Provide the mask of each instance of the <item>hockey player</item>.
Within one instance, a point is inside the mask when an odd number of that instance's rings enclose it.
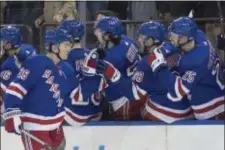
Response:
[[[88,121],[93,120],[100,120],[102,115],[100,105],[102,98],[103,83],[105,83],[101,77],[99,76],[89,76],[83,75],[83,73],[81,69],[84,61],[84,59],[88,54],[91,51],[89,50],[81,47],[81,41],[83,37],[85,32],[84,30],[84,26],[82,22],[78,20],[68,20],[70,21],[65,21],[60,24],[59,28],[67,30],[70,35],[71,35],[73,39],[72,44],[72,48],[69,53],[68,58],[67,60],[72,67],[73,67],[74,71],[76,77],[82,85],[81,84],[82,88],[81,90],[83,90],[82,100],[78,101],[75,98],[74,100],[76,92],[73,91],[70,96],[72,99],[72,105],[66,106],[66,114],[65,120],[73,126],[82,125]],[[88,94],[85,94],[90,92],[91,96],[84,98]],[[95,93],[92,92],[97,92]]]
[[[134,67],[137,62],[138,62],[140,58],[138,52],[138,50],[133,43],[122,39],[121,34],[122,36],[122,27],[120,21],[115,17],[106,17],[97,22],[95,28],[95,32],[99,42],[102,46],[102,48],[98,48],[96,51],[98,54],[100,59],[103,59],[109,62],[116,68],[121,72],[122,78],[119,84],[113,86],[109,86],[105,91],[106,98],[112,106],[116,119],[120,120],[124,120],[137,119],[138,114],[140,110],[144,104],[146,99],[145,95],[141,95],[136,86],[132,82],[130,77],[132,73],[128,71],[130,67]],[[85,67],[89,68],[87,72],[95,67],[89,65],[87,59],[85,62]]]
[[[21,133],[19,128],[22,124],[22,128],[26,130],[38,138],[44,141],[50,145],[55,149],[59,150],[63,150],[65,147],[65,140],[63,131],[62,127],[62,123],[64,119],[64,113],[65,115],[63,104],[64,98],[67,93],[67,85],[65,81],[65,78],[58,68],[57,65],[61,59],[67,59],[68,53],[66,53],[71,47],[70,42],[71,38],[66,31],[60,30],[56,31],[57,37],[57,43],[47,54],[47,56],[40,55],[34,56],[28,59],[24,62],[16,79],[11,82],[6,91],[5,97],[4,101],[5,101],[6,110],[2,117],[6,121],[13,118],[15,124],[11,124],[7,129],[8,132],[12,132]],[[22,139],[24,146],[25,150],[35,149],[36,150],[41,150],[39,149],[47,150],[47,148],[37,142],[33,140],[28,136],[22,133]]]
[[[224,113],[224,87],[223,83],[224,79],[224,74],[221,72],[223,68],[221,61],[215,50],[209,42],[199,42],[196,35],[197,31],[197,27],[195,22],[191,19],[187,17],[180,17],[172,22],[169,29],[170,35],[170,40],[172,41],[173,45],[179,48],[181,52],[181,58],[177,63],[177,69],[181,76],[176,76],[171,73],[166,66],[166,63],[161,51],[159,49],[155,49],[153,53],[148,57],[148,63],[151,67],[153,71],[157,73],[160,79],[168,89],[167,97],[172,101],[175,102],[181,101],[183,97],[187,96],[190,100],[191,106],[194,112],[195,118],[199,120],[216,118]]]
[[[15,78],[18,72],[22,62],[28,58],[28,57],[36,54],[36,50],[32,45],[26,44],[21,44],[22,42],[22,37],[19,29],[15,27],[11,26],[6,26],[1,29],[1,39],[2,47],[6,54],[9,56],[1,66],[0,77],[0,82],[1,80],[0,87],[1,85],[2,96],[0,97],[3,97],[3,93],[5,92],[7,87],[11,81]],[[5,110],[2,104],[1,111]]]
[[[155,21],[147,22],[142,24],[139,28],[137,32],[138,37],[137,38],[140,46],[144,51],[146,55],[137,65],[133,77],[134,82],[142,89],[145,90],[142,92],[148,92],[149,98],[143,111],[142,114],[143,119],[155,121],[162,121],[167,123],[171,123],[175,121],[187,119],[193,116],[192,110],[189,103],[187,99],[178,102],[174,102],[170,101],[167,97],[167,92],[168,92],[167,88],[163,83],[158,75],[153,72],[151,68],[149,68],[148,63],[148,54],[151,54],[155,48],[159,48],[166,54],[167,50],[171,53],[172,48],[172,44],[167,43],[163,43],[165,36],[165,30],[164,25],[160,23]]]

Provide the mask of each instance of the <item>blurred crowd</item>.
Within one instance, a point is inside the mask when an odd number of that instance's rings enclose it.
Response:
[[[51,1],[1,1],[1,13],[0,24],[25,24],[31,27],[35,36],[33,36],[33,39],[35,46],[40,46],[39,29],[43,24],[56,24],[64,20],[70,20],[75,19],[80,17],[84,21],[92,21],[96,19],[96,14],[101,10],[108,10],[114,12],[119,19],[124,20],[145,21],[151,19],[161,19],[165,20],[169,22],[174,18],[181,16],[187,16],[191,9],[195,9],[194,18],[219,18],[219,13],[216,1],[199,2],[197,1],[177,1],[173,2],[161,1],[143,1],[139,2],[131,1],[92,1],[84,2],[71,0],[69,1],[59,1],[55,2]],[[216,36],[220,31],[220,24],[216,22],[211,20],[198,22],[199,25],[202,30],[205,31],[209,38],[214,45],[216,42]],[[92,33],[93,26],[87,26],[86,29],[88,38],[86,44],[91,45],[95,39]],[[126,26],[126,32],[131,32],[130,28],[134,28],[135,24],[131,24]],[[225,10],[224,2],[221,2],[222,6],[222,10]],[[28,31],[24,31],[26,35]],[[85,6],[85,10],[83,9]]]

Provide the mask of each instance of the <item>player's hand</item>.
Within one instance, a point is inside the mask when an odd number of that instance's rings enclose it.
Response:
[[[114,83],[115,82],[119,80],[121,76],[120,72],[110,63],[104,60],[100,59],[99,58],[99,54],[97,53],[97,49],[95,49],[90,52],[88,56],[86,56],[82,69],[83,73],[88,76],[100,75],[102,76],[109,81]]]
[[[62,21],[63,21],[64,17],[62,14],[56,14],[53,18],[53,20],[59,23]]]
[[[220,33],[217,37],[217,48],[223,50],[225,50],[225,35],[221,34]]]
[[[12,133],[12,132],[17,134],[20,135],[21,133],[20,126],[21,128],[21,121],[20,116],[21,112],[18,108],[14,108],[12,109],[7,109],[7,111],[3,114],[3,118],[5,121],[5,130],[8,132]]]
[[[148,57],[148,63],[150,67],[151,67],[153,72],[155,72],[161,68],[162,66],[166,66],[166,62],[164,58],[163,54],[159,49],[155,48],[153,51],[153,53],[151,53]]]
[[[106,53],[104,52],[106,52],[104,48],[104,45],[100,44],[98,44],[98,48],[96,50],[97,54],[98,52],[99,59],[104,59],[106,55]]]
[[[174,54],[179,52],[179,49],[176,47],[170,42],[164,42],[160,47],[160,51],[162,52],[165,57],[170,56]]]
[[[86,57],[85,56],[84,62],[82,66],[82,69],[83,75],[88,76],[92,76],[96,75],[96,69],[97,65],[96,61],[99,57],[97,51],[96,53],[97,49],[92,50]]]
[[[97,63],[96,73],[104,77],[104,78],[112,83],[114,83],[120,80],[121,76],[121,74],[112,64],[107,61],[103,60],[98,60]]]

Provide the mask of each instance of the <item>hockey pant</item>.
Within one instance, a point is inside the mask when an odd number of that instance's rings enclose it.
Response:
[[[35,136],[43,141],[47,143],[51,146],[54,147],[53,150],[65,150],[66,141],[65,140],[64,133],[62,125],[59,128],[51,131],[29,131],[29,133]],[[30,138],[29,136],[25,135],[22,132],[22,137],[21,135],[22,140],[25,150],[48,150],[47,148]]]
[[[114,108],[113,113],[116,120],[137,120],[140,115],[141,111],[145,105],[145,104],[147,100],[147,96],[148,98],[147,94],[142,96],[141,97],[139,100],[133,100],[131,101],[127,100],[120,108],[116,110]]]

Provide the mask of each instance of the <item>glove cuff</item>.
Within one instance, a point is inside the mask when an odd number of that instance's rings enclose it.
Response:
[[[21,110],[16,108],[17,109],[10,110],[12,111],[7,112],[2,115],[2,118],[5,120],[12,118],[16,116],[20,116],[21,114]]]
[[[110,82],[111,81],[113,83],[114,83],[120,80],[121,76],[121,73],[120,72],[116,70],[116,71],[111,78]]]

